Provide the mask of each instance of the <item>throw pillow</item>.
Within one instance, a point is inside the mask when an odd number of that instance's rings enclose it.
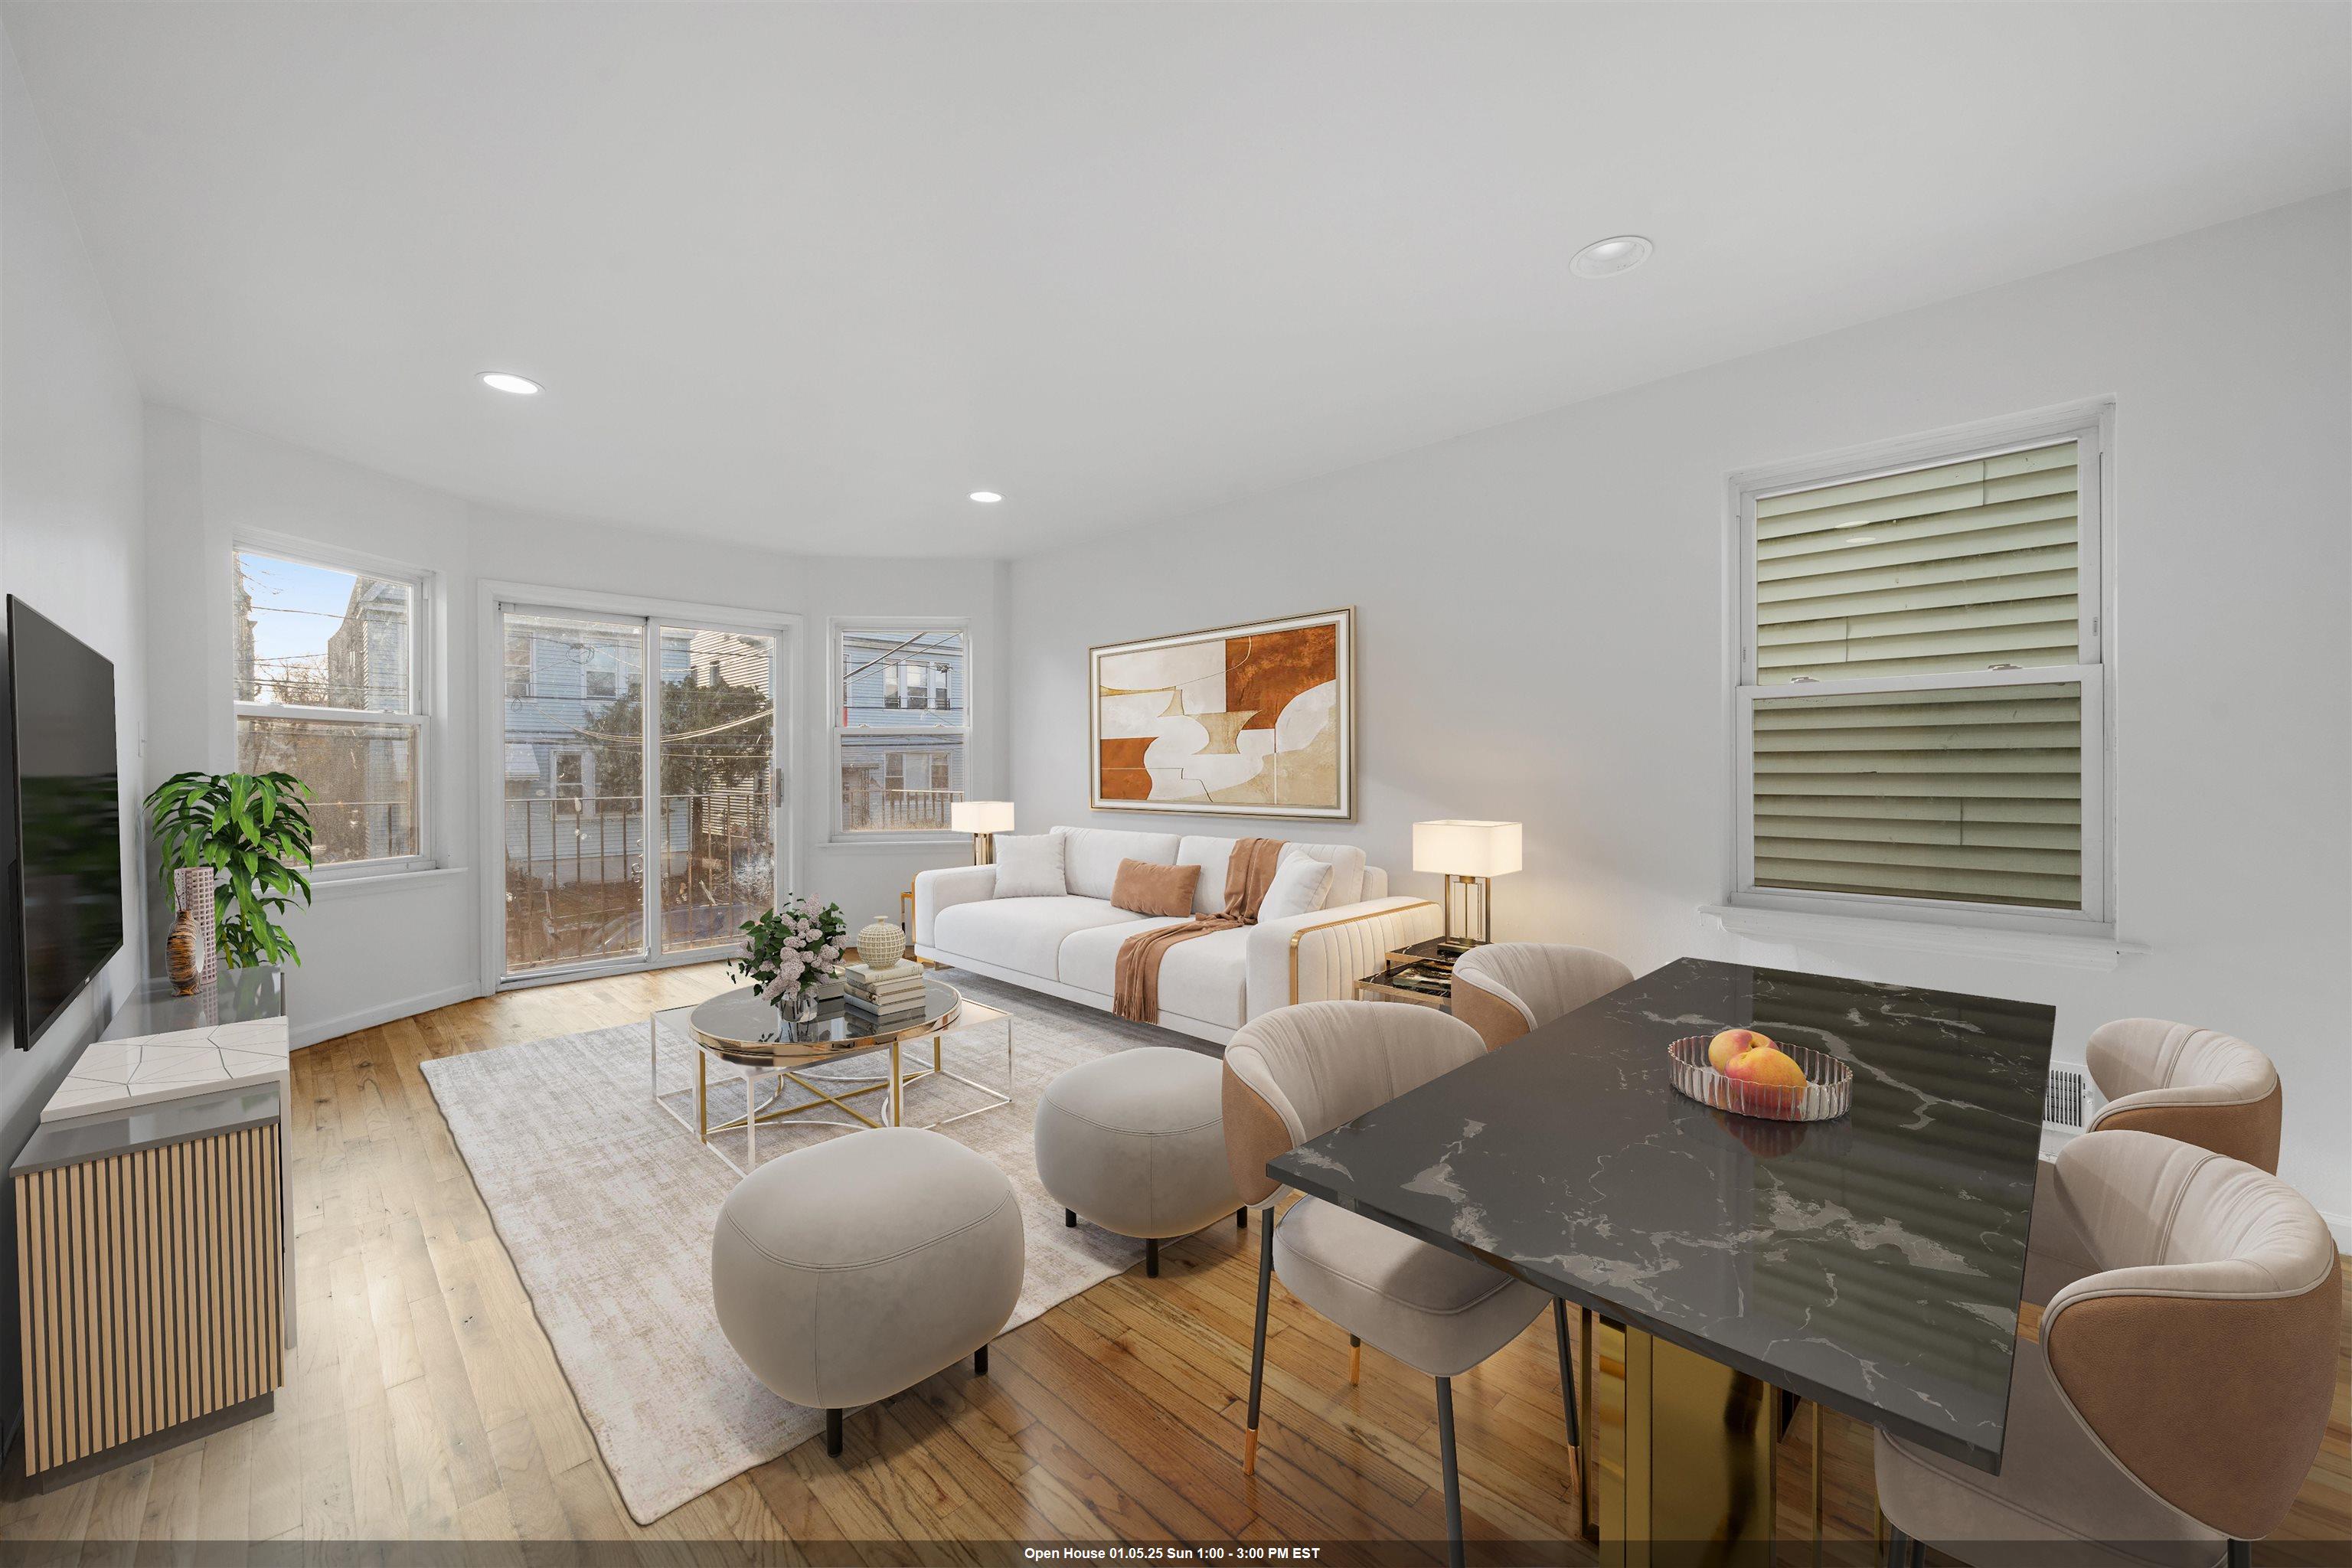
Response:
[[[1331,864],[1303,856],[1282,861],[1261,903],[1258,918],[1261,923],[1321,910],[1334,873]]]
[[[997,835],[995,838],[996,873],[993,897],[999,899],[1027,897],[1061,896],[1066,893],[1066,843],[1063,836],[1050,833],[1027,836]]]
[[[1119,863],[1110,902],[1117,908],[1149,916],[1189,917],[1193,911],[1194,897],[1202,868],[1199,865],[1163,865],[1127,858]]]

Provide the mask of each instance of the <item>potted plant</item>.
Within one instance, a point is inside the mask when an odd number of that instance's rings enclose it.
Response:
[[[232,967],[301,962],[294,942],[275,918],[297,900],[308,906],[312,889],[305,873],[312,863],[312,831],[306,809],[310,791],[289,773],[212,773],[192,771],[173,775],[145,798],[151,823],[160,845],[163,877],[168,885],[184,870],[215,892],[214,949]]]
[[[740,925],[745,937],[745,952],[730,965],[730,974],[757,985],[761,998],[774,1004],[791,1020],[801,1023],[815,1014],[819,987],[842,957],[846,921],[837,903],[814,910],[808,900],[795,895],[776,910],[763,912]]]

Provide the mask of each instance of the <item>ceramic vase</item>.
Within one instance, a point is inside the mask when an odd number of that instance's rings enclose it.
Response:
[[[192,925],[197,965],[197,987],[209,988],[216,982],[218,967],[215,920],[215,873],[208,869],[182,869],[174,872],[173,886],[177,907],[187,914]]]
[[[906,936],[896,923],[882,916],[876,916],[872,923],[858,933],[857,947],[860,961],[867,969],[877,972],[889,970],[899,963],[906,948]]]
[[[202,977],[200,945],[194,919],[188,910],[183,906],[176,913],[167,942],[167,962],[169,976],[175,994],[184,996],[195,994]]]

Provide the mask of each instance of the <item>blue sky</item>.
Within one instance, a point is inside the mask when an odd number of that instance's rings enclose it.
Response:
[[[249,554],[240,555],[254,608],[256,658],[261,660],[304,656],[324,656],[328,639],[340,625],[355,581],[355,574]]]

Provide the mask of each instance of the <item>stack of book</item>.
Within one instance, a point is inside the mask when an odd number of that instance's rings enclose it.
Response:
[[[920,1016],[926,1004],[925,967],[908,959],[880,971],[856,963],[845,968],[846,1005],[865,1018],[883,1023]]]

